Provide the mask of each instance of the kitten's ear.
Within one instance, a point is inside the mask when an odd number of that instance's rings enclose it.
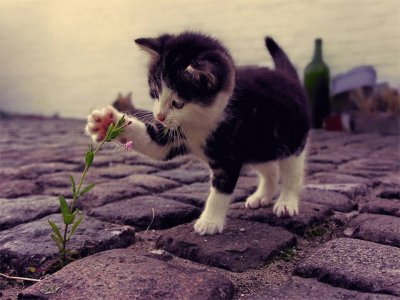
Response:
[[[185,70],[185,72],[191,76],[191,78],[198,82],[200,84],[205,86],[210,90],[215,88],[217,84],[217,80],[215,74],[214,76],[213,71],[215,67],[210,63],[206,61],[204,62],[199,62],[192,64],[189,65]]]
[[[131,99],[132,93],[133,92],[129,92],[126,97],[127,99]]]
[[[157,58],[160,56],[161,48],[160,42],[158,38],[138,38],[140,39],[136,39],[135,42],[140,48],[141,49],[149,53],[153,58]]]

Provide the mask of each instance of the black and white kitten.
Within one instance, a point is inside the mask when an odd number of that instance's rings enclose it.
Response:
[[[299,212],[299,194],[302,188],[305,163],[305,149],[309,126],[309,107],[295,69],[284,52],[271,38],[267,37],[265,43],[275,63],[276,71],[263,67],[236,67],[227,49],[218,40],[199,33],[185,32],[178,35],[165,34],[156,38],[140,38],[135,41],[141,48],[149,53],[151,58],[149,66],[148,79],[150,90],[150,95],[154,100],[154,112],[155,122],[143,122],[131,116],[132,125],[127,127],[120,141],[133,140],[136,150],[156,159],[170,159],[176,156],[191,153],[208,163],[212,172],[212,186],[203,212],[193,228],[201,235],[219,233],[223,231],[226,214],[242,165],[251,165],[259,174],[259,183],[256,192],[247,198],[246,208],[256,208],[271,204],[276,191],[280,172],[282,189],[273,209],[278,216],[285,214],[292,216]],[[96,110],[89,116],[86,131],[98,142],[104,138],[105,131],[110,122],[116,122],[122,114],[111,107],[107,107],[102,110]]]

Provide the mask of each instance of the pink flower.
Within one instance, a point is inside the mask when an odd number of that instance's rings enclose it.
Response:
[[[126,151],[131,151],[133,148],[133,141],[130,141],[124,144],[123,145]]]

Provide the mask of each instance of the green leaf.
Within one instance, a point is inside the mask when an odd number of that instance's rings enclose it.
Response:
[[[56,235],[52,233],[51,236],[52,240],[53,239],[57,246],[59,250],[59,251],[63,251],[63,244]]]
[[[89,167],[92,165],[94,158],[94,153],[91,148],[90,150],[89,148],[89,152],[88,150],[85,157],[85,161],[88,168]]]
[[[107,130],[105,139],[107,142],[111,140],[110,135],[113,132],[114,128],[114,123],[111,123],[108,128]]]
[[[69,214],[65,220],[65,224],[69,225],[73,223],[75,219],[75,215],[71,214]]]
[[[87,186],[81,191],[79,196],[81,196],[90,191],[95,185],[96,184],[91,184]]]
[[[48,220],[49,223],[53,230],[53,231],[59,239],[61,241],[63,241],[63,238],[60,231],[58,227],[55,223],[50,220]]]
[[[66,201],[64,196],[59,196],[59,199],[61,212],[64,218],[66,218],[64,217],[70,214],[68,205]]]
[[[118,129],[114,130],[114,131],[110,133],[110,135],[109,139],[111,140],[117,138],[123,131],[123,129]]]
[[[61,211],[63,216],[64,222],[64,224],[68,225],[73,223],[75,216],[74,215],[70,213],[68,205],[63,195],[59,197]]]
[[[118,128],[124,125],[125,121],[125,115],[121,115],[123,116],[118,120],[116,127],[117,128]]]
[[[82,221],[84,217],[82,215],[73,225],[67,239],[69,240],[71,237],[75,232],[78,226],[79,226]]]
[[[65,252],[70,255],[79,255],[80,252],[77,250],[73,249],[69,250],[71,249],[67,249]]]
[[[76,190],[76,186],[75,181],[72,175],[69,175],[72,187],[73,194],[75,197]]]

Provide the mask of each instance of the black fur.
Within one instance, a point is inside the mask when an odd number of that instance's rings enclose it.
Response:
[[[201,34],[187,32],[177,36],[164,35],[159,42],[149,39],[140,39],[135,42],[146,47],[150,47],[159,54],[158,60],[149,68],[150,93],[154,95],[159,94],[162,81],[186,101],[205,106],[211,105],[218,93],[228,87],[231,72],[235,72],[235,84],[233,92],[226,108],[226,118],[207,139],[204,152],[209,159],[213,174],[212,185],[221,192],[230,194],[234,190],[242,165],[248,163],[258,163],[281,159],[298,154],[304,149],[309,129],[309,109],[307,100],[295,69],[284,52],[271,38],[267,37],[265,43],[275,63],[276,70],[260,67],[248,66],[235,68],[227,50],[216,40]],[[215,81],[210,83],[209,77],[193,79],[185,71],[188,65],[212,74]],[[183,144],[182,150],[171,153],[182,154],[187,153],[187,146]],[[149,134],[153,137],[157,133],[150,130]],[[170,153],[167,158],[175,157]]]

